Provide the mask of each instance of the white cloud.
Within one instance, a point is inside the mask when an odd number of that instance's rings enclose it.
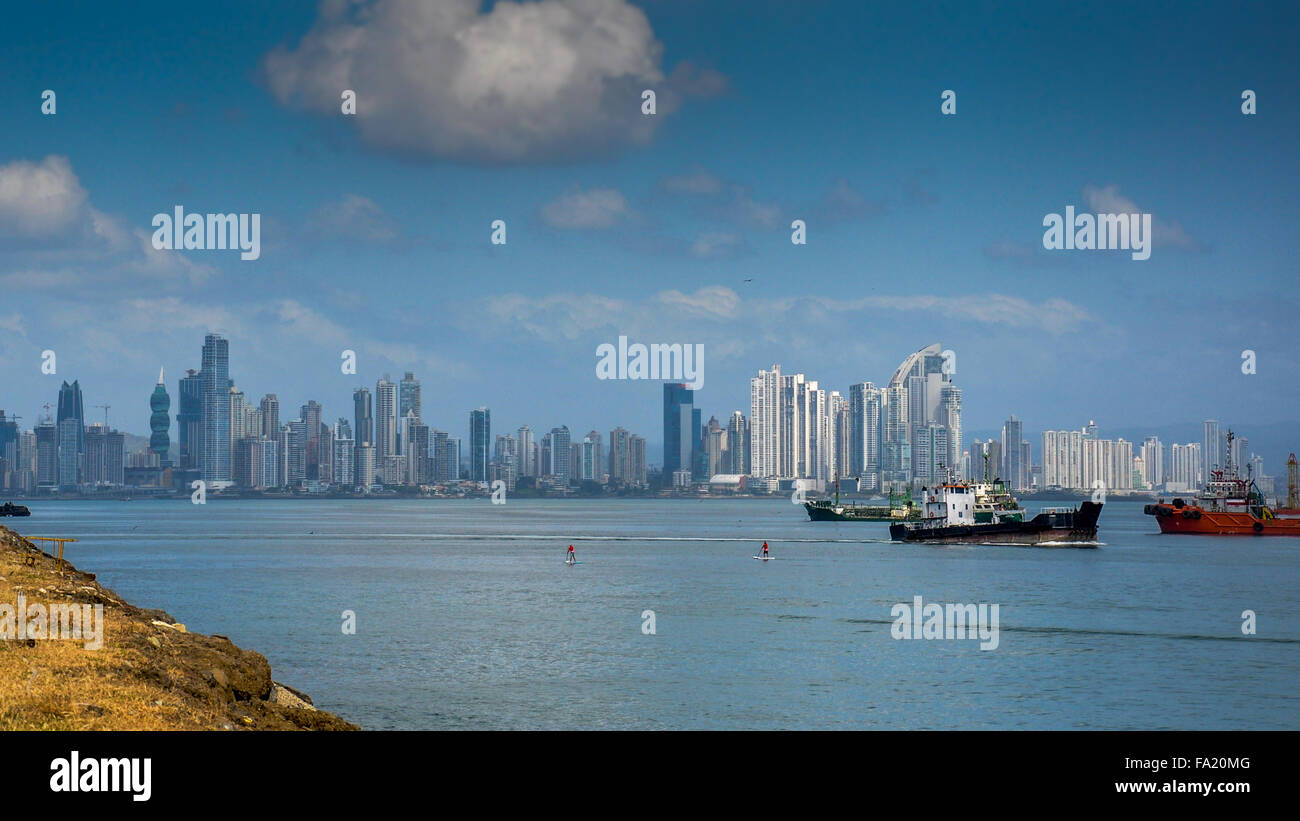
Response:
[[[48,238],[68,229],[82,216],[87,196],[66,157],[51,154],[39,163],[19,160],[0,166],[0,234],[30,238]]]
[[[1083,196],[1089,208],[1099,213],[1145,213],[1134,201],[1121,194],[1115,184],[1102,187],[1087,185],[1083,190]],[[1164,221],[1152,216],[1152,240],[1155,245],[1177,247],[1189,250],[1203,250],[1203,244],[1186,233],[1179,224]]]
[[[543,206],[541,212],[542,220],[552,227],[566,229],[594,229],[611,227],[628,215],[628,204],[623,194],[613,189],[603,188],[569,193]]]
[[[685,63],[668,79],[661,70],[662,51],[644,12],[624,0],[545,0],[523,3],[501,0],[483,12],[480,0],[342,2],[335,0],[321,4],[319,17],[295,48],[278,47],[266,56],[263,67],[269,88],[280,103],[338,117],[344,88],[357,93],[357,114],[351,118],[366,143],[402,153],[483,162],[516,162],[578,158],[613,147],[644,143],[684,95],[706,96],[719,93],[726,81],[714,72],[697,72]],[[653,87],[659,96],[656,117],[641,114],[641,91]]]
[[[733,255],[741,249],[742,243],[739,236],[733,233],[721,232],[706,232],[698,237],[691,245],[691,254],[697,258],[706,259],[711,259]]]
[[[355,194],[348,194],[339,200],[322,205],[311,214],[307,221],[306,233],[311,236],[332,239],[341,238],[380,243],[394,239],[398,232],[396,225],[378,204],[366,197]]]
[[[4,330],[16,334],[25,336],[26,332],[22,320],[21,314],[14,313],[6,316],[0,315],[0,330]]]

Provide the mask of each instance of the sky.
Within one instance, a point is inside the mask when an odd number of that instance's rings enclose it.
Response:
[[[935,341],[954,352],[967,432],[993,431],[1014,412],[1030,431],[1098,424],[1100,431],[1193,429],[1205,417],[1275,433],[1265,467],[1276,474],[1300,415],[1296,328],[1300,10],[1288,3],[894,3],[563,0],[517,3],[281,2],[270,4],[31,4],[9,11],[0,54],[0,406],[30,427],[65,379],[81,381],[91,421],[108,405],[112,426],[143,435],[160,367],[176,410],[176,379],[198,363],[205,332],[230,338],[231,376],[251,401],[275,392],[286,410],[317,399],[329,420],[351,415],[351,390],[411,370],[423,383],[424,422],[466,436],[471,408],[491,407],[494,433],[567,424],[575,433],[623,426],[648,438],[652,463],[662,438],[660,383],[596,379],[596,347],[618,340],[704,345],[705,381],[696,398],[705,418],[749,410],[749,378],[774,363],[845,394],[854,382],[885,383],[904,356]],[[1081,213],[1138,211],[1153,215],[1152,255],[1043,249],[1043,218],[1072,206]],[[154,250],[152,218],[175,209],[261,215],[261,257],[246,261],[230,250]],[[342,90],[357,92],[357,115],[340,112]],[[341,373],[341,351],[357,352],[357,374]],[[642,114],[642,90],[656,90],[656,113]],[[492,221],[506,221],[506,244],[491,243]],[[791,243],[792,221],[806,223],[807,244]],[[955,91],[956,114],[941,113],[943,91]],[[1255,92],[1256,114],[1242,114],[1244,89]],[[56,352],[57,373],[41,372],[45,350]],[[44,90],[55,91],[55,114],[41,113]],[[1255,352],[1255,374],[1241,372],[1245,350]]]

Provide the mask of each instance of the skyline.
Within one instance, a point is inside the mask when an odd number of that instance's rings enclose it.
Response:
[[[633,430],[658,431],[657,387],[594,378],[595,349],[620,337],[704,345],[708,377],[696,400],[722,421],[744,401],[753,371],[776,362],[842,391],[866,379],[880,384],[911,343],[939,337],[958,352],[968,431],[995,431],[1012,412],[1034,428],[1197,428],[1205,418],[1294,428],[1300,380],[1293,339],[1295,230],[1299,93],[1282,79],[1296,75],[1297,11],[1249,3],[1225,18],[1209,9],[1122,8],[1132,24],[1098,53],[1085,32],[1095,10],[1023,7],[986,20],[976,11],[944,8],[944,35],[931,37],[935,8],[871,9],[841,2],[795,12],[774,3],[632,6],[611,0],[593,5],[629,45],[615,66],[592,61],[592,43],[545,27],[538,41],[577,60],[567,82],[525,84],[489,60],[493,41],[536,63],[543,47],[514,41],[495,12],[458,2],[445,21],[407,19],[399,8],[379,2],[354,59],[379,59],[403,24],[436,40],[473,30],[484,49],[414,67],[382,59],[385,76],[357,74],[359,115],[349,121],[310,80],[334,66],[314,44],[336,24],[311,3],[288,3],[248,16],[200,8],[181,21],[155,5],[61,15],[56,5],[17,11],[0,56],[7,127],[0,137],[0,403],[33,421],[56,378],[79,378],[100,402],[132,411],[159,367],[184,374],[193,337],[218,330],[243,344],[242,388],[338,405],[352,388],[413,369],[445,388],[425,396],[426,418],[456,421],[485,403],[506,429],[547,417],[582,431],[617,421]],[[1072,206],[1090,211],[1139,209],[1153,216],[1151,256],[1043,250],[1043,218]],[[236,251],[157,251],[148,243],[153,215],[174,210],[262,214],[260,258],[244,262]],[[466,113],[448,87],[474,101],[495,90],[537,118],[538,141],[510,113],[484,106],[502,140],[481,147],[425,112]],[[87,56],[55,67],[38,54],[55,41]],[[580,156],[562,149],[574,132],[568,122],[593,128]],[[642,85],[662,91],[654,119],[640,115]],[[357,351],[359,380],[338,374],[340,351]],[[808,245],[789,243],[791,220],[807,220]],[[634,78],[623,120],[617,71]],[[58,376],[40,373],[42,351],[58,353]],[[492,220],[508,222],[508,243],[490,244]],[[1241,114],[1242,88],[1258,94],[1258,114]],[[1118,56],[1141,84],[1113,83]],[[590,109],[573,102],[594,83],[603,92]],[[943,90],[956,89],[956,115],[940,114]],[[41,114],[42,90],[57,91],[57,113]],[[1257,373],[1241,373],[1242,351],[1258,354]],[[1273,473],[1291,442],[1264,454]]]
[[[56,448],[47,461],[61,488],[96,470],[109,470],[101,452],[97,468],[83,460],[90,434],[115,436],[117,468],[151,452],[179,471],[177,483],[200,477],[216,486],[297,486],[310,480],[351,486],[354,471],[358,486],[432,483],[462,477],[483,485],[502,477],[513,491],[515,478],[557,475],[565,481],[591,478],[601,485],[608,452],[608,478],[621,479],[629,467],[614,467],[614,441],[619,436],[641,442],[640,469],[662,467],[661,486],[688,487],[721,475],[741,473],[757,483],[811,478],[821,489],[833,478],[861,477],[859,488],[879,492],[885,483],[918,486],[938,481],[948,467],[956,478],[975,479],[981,452],[993,458],[994,471],[1013,488],[1090,488],[1099,477],[1108,490],[1153,489],[1192,490],[1224,464],[1224,437],[1234,426],[1204,419],[1202,440],[1182,442],[1152,431],[1133,438],[1102,436],[1094,419],[1082,427],[1025,431],[1023,421],[1011,413],[997,437],[968,434],[964,429],[962,390],[953,377],[958,353],[936,342],[906,355],[887,383],[859,382],[842,391],[799,373],[783,374],[778,363],[751,379],[749,415],[736,409],[723,425],[712,411],[707,426],[690,386],[662,380],[664,458],[660,464],[645,459],[646,439],[618,425],[609,432],[611,449],[606,452],[600,425],[586,436],[562,422],[534,442],[531,421],[492,436],[489,406],[469,411],[469,439],[439,429],[443,421],[423,418],[422,381],[409,371],[397,383],[387,373],[376,381],[374,395],[364,386],[353,391],[353,416],[334,416],[314,398],[304,400],[296,419],[274,391],[255,402],[230,373],[229,339],[208,333],[200,350],[201,370],[187,369],[177,383],[175,450],[169,449],[168,393],[160,380],[148,398],[150,433],[145,445],[127,454],[122,448],[121,429],[110,426],[105,405],[105,423],[87,421],[79,380],[61,382],[56,414],[39,419]],[[1284,460],[1267,461],[1239,427],[1232,453],[1237,469],[1273,483]],[[40,449],[41,427],[16,425],[14,416],[1,410],[0,446],[26,435]],[[552,455],[550,440],[562,430],[564,444]],[[64,429],[65,418],[84,422]]]

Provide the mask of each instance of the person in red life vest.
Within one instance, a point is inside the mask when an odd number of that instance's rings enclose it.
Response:
[[[573,545],[569,545],[568,550],[568,561],[572,563],[577,560],[576,559]]]
[[[762,548],[762,557],[768,557],[769,553],[769,550],[767,542],[764,542]]]

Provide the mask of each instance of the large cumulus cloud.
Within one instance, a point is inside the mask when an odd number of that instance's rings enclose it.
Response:
[[[570,160],[649,141],[664,116],[674,110],[685,95],[711,96],[725,88],[725,77],[682,64],[668,77],[661,67],[663,49],[644,13],[624,0],[541,0],[537,2],[498,2],[484,13],[478,0],[444,0],[434,3],[405,0],[326,0],[312,27],[296,46],[276,48],[264,58],[267,86],[282,104],[338,117],[344,88],[357,92],[356,126],[366,144],[410,155],[489,163]],[[655,88],[659,113],[649,117],[641,113],[641,91]]]

